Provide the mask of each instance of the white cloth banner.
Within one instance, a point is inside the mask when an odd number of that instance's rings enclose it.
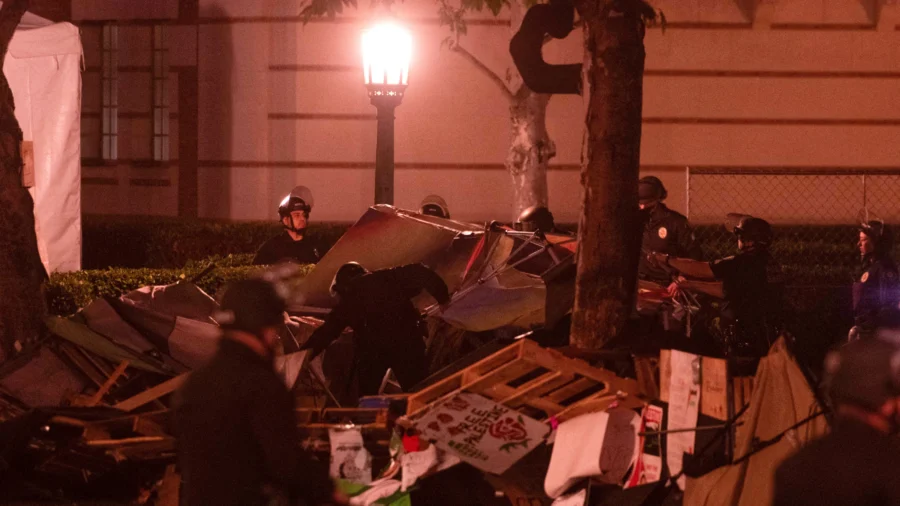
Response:
[[[11,41],[3,68],[14,97],[16,117],[23,132],[24,141],[33,141],[34,186],[29,188],[35,203],[35,215],[38,246],[42,261],[48,273],[79,270],[81,266],[82,238],[81,223],[81,77],[82,49],[78,28],[70,23],[59,23],[31,29],[18,29]]]

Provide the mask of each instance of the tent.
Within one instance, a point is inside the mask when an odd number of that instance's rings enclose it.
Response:
[[[3,68],[14,97],[16,116],[24,135],[23,153],[26,165],[25,180],[35,202],[36,232],[41,259],[48,272],[63,272],[81,269],[81,171],[80,152],[81,78],[82,48],[78,28],[69,23],[56,23],[26,12],[11,41]]]

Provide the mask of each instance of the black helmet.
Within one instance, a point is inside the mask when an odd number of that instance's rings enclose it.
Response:
[[[310,213],[313,206],[313,200],[311,191],[306,186],[297,186],[279,204],[278,211],[280,219],[290,216],[291,212],[298,211],[305,211],[307,214]]]
[[[220,305],[220,311],[214,316],[220,326],[226,329],[239,330],[258,335],[262,329],[279,325],[283,323],[283,313],[286,309],[286,303],[273,283],[263,279],[247,279],[232,282],[227,287]]]
[[[420,205],[419,214],[427,215],[449,219],[450,217],[449,209],[445,200],[441,197],[437,195],[430,195],[424,198]]]
[[[639,190],[638,195],[640,201],[665,200],[668,194],[661,180],[654,176],[645,176],[639,180]]]
[[[348,262],[340,267],[334,277],[330,287],[330,292],[333,297],[340,295],[346,288],[349,283],[362,276],[369,273],[369,271],[357,262]]]
[[[519,216],[517,221],[522,224],[521,230],[532,231],[550,232],[554,227],[554,219],[552,214],[546,206],[532,206],[523,211]]]
[[[766,246],[771,243],[773,236],[771,225],[763,219],[750,216],[744,216],[734,228],[734,232],[742,241],[751,241],[755,244]]]
[[[863,233],[875,242],[875,250],[877,254],[885,254],[890,252],[893,247],[893,237],[890,228],[881,220],[868,220],[859,226],[859,231]]]
[[[875,412],[890,398],[900,396],[900,349],[894,341],[880,337],[860,340],[849,343],[839,350],[829,353],[825,361],[826,384],[834,403],[856,405]]]

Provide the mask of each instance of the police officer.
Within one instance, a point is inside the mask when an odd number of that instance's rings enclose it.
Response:
[[[642,252],[656,252],[676,257],[700,260],[701,253],[685,216],[667,207],[663,202],[667,196],[667,191],[660,180],[653,176],[645,176],[639,180],[639,202],[644,228],[642,244]],[[673,281],[670,271],[650,264],[646,256],[642,254],[638,269],[639,278],[667,285]]]
[[[775,472],[773,506],[836,506],[840,505],[869,506],[900,505],[900,445],[896,436],[900,428],[900,352],[894,340],[876,337],[851,343],[827,356],[825,363],[826,382],[834,407],[834,422],[830,433],[804,447],[784,461]]]
[[[290,504],[318,505],[343,503],[342,498],[336,497],[326,464],[315,461],[300,449],[292,396],[273,367],[278,329],[283,323],[284,299],[273,284],[262,279],[236,281],[227,287],[217,319],[224,331],[217,353],[206,365],[194,371],[175,395],[174,416],[179,465],[182,473],[182,504],[188,506],[240,506],[269,504],[273,496],[288,498]]]
[[[450,215],[448,206],[445,200],[441,197],[437,195],[427,195],[420,204],[419,213],[424,215],[433,216],[441,218],[450,219]]]
[[[283,233],[268,240],[259,249],[253,261],[253,265],[270,265],[285,261],[307,264],[319,262],[320,256],[318,251],[310,240],[306,238],[306,231],[313,202],[311,191],[306,186],[298,186],[293,189],[291,193],[282,200],[278,208],[279,219],[284,229]]]
[[[850,333],[850,340],[860,337],[870,337],[877,327],[897,326],[900,298],[900,283],[898,283],[898,268],[890,256],[893,243],[891,231],[882,221],[872,220],[863,223],[859,228],[859,240],[858,245],[862,264],[860,273],[852,288],[853,296],[854,326]]]
[[[744,215],[732,231],[736,235],[739,251],[737,255],[708,262],[679,258],[659,253],[650,253],[647,260],[655,267],[671,269],[681,274],[670,291],[673,295],[677,289],[694,290],[723,299],[720,323],[717,328],[719,351],[727,355],[756,356],[765,356],[781,322],[783,275],[780,267],[770,256],[769,249],[773,236],[770,224],[762,219]]]
[[[425,330],[420,314],[410,300],[425,290],[440,304],[446,304],[450,298],[447,286],[440,276],[419,263],[371,272],[353,261],[344,265],[337,271],[331,286],[332,296],[338,298],[338,303],[327,316],[322,326],[316,329],[301,349],[312,349],[314,357],[321,353],[348,327],[353,328],[358,360],[356,370],[359,380],[359,391],[361,396],[377,394],[387,369],[392,369],[403,389],[407,391],[428,375],[424,344]]]

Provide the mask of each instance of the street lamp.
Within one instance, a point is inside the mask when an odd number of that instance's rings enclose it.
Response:
[[[411,54],[412,39],[408,31],[393,22],[386,22],[375,26],[365,31],[362,37],[362,47],[364,78],[370,100],[377,110],[377,131],[375,173],[375,204],[393,204],[394,156],[394,110],[400,103],[408,83],[408,73]]]

